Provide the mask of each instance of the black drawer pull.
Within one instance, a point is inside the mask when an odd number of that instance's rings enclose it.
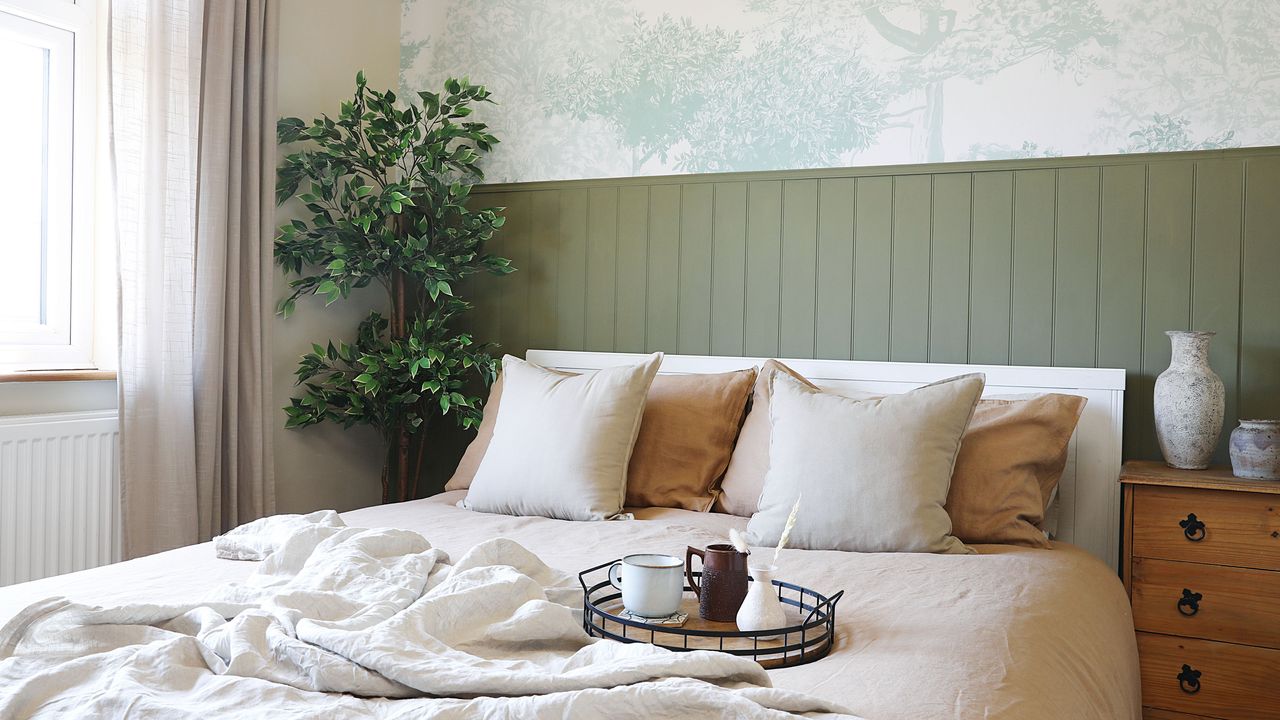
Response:
[[[1199,593],[1193,592],[1185,587],[1182,591],[1182,596],[1177,603],[1177,608],[1180,614],[1189,617],[1196,615],[1198,613],[1199,603],[1203,596]]]
[[[1199,692],[1201,686],[1200,681],[1201,671],[1195,670],[1185,663],[1177,677],[1181,689],[1184,693],[1191,694],[1195,694]]]
[[[1189,513],[1186,519],[1179,521],[1179,526],[1183,528],[1185,537],[1190,541],[1194,542],[1198,542],[1204,539],[1205,535],[1205,524],[1197,518],[1196,513]]]

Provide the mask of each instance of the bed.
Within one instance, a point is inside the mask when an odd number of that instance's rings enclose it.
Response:
[[[1136,648],[1129,603],[1113,567],[1118,508],[1110,497],[1115,474],[1105,484],[1101,475],[1119,464],[1118,427],[1123,378],[1109,372],[1035,368],[991,368],[988,392],[1028,392],[1049,389],[1091,394],[1092,414],[1082,419],[1059,500],[1058,537],[1073,537],[1076,543],[1056,540],[1048,550],[993,545],[977,547],[974,555],[947,555],[784,550],[779,558],[780,578],[823,590],[845,590],[838,611],[837,639],[830,656],[813,664],[769,671],[773,686],[825,698],[865,718],[1139,718],[1141,713]],[[683,555],[685,546],[723,542],[732,528],[743,529],[747,518],[664,508],[633,508],[634,521],[578,522],[479,513],[457,507],[464,490],[415,501],[343,513],[348,526],[414,529],[454,558],[492,537],[512,538],[556,569],[571,573],[613,559],[632,548]],[[138,601],[175,602],[248,577],[258,563],[218,560],[208,542],[110,566],[0,589],[0,625],[32,602],[54,595],[103,606]],[[796,366],[827,385],[842,384],[875,390],[924,384],[953,371],[956,365],[795,361]],[[588,369],[627,361],[626,355],[530,351],[530,360],[565,369]],[[663,372],[697,372],[744,366],[751,358],[686,358],[667,356]]]

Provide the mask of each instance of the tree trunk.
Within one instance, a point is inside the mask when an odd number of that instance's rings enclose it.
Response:
[[[411,439],[409,429],[401,425],[396,428],[391,444],[395,457],[395,500],[400,501],[410,499],[410,451]],[[390,322],[390,332],[393,339],[402,339],[408,335],[407,328],[408,324],[407,313],[408,309],[406,279],[403,272],[397,271],[392,274]],[[384,489],[384,502],[388,501]]]
[[[944,96],[944,81],[939,80],[927,83],[925,87],[926,106],[922,120],[925,138],[926,162],[944,162],[946,158],[943,140]]]

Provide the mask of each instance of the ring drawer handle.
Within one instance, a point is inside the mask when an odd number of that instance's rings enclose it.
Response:
[[[1200,600],[1203,598],[1202,594],[1193,592],[1185,587],[1182,591],[1182,596],[1177,603],[1177,608],[1180,614],[1189,617],[1196,615],[1198,612]]]
[[[1205,523],[1198,519],[1195,513],[1189,513],[1186,519],[1179,521],[1179,526],[1183,528],[1185,537],[1190,541],[1194,542],[1198,542],[1204,539],[1206,532]]]
[[[1184,693],[1191,694],[1195,694],[1199,692],[1201,686],[1200,681],[1201,671],[1195,670],[1185,663],[1177,677],[1181,689]]]

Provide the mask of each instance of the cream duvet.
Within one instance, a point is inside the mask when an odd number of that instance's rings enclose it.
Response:
[[[140,699],[153,682],[175,682],[177,688],[152,688],[179,708],[249,710],[268,716],[416,716],[428,708],[446,714],[515,716],[624,708],[660,714],[681,706],[696,714],[759,715],[844,709],[865,718],[1138,718],[1140,714],[1136,650],[1128,603],[1117,577],[1096,559],[1067,545],[1041,551],[989,545],[969,556],[783,551],[778,576],[828,593],[843,589],[836,646],[828,657],[808,665],[763,673],[717,657],[653,661],[639,645],[586,651],[600,678],[584,685],[496,686],[431,684],[457,700],[363,699],[362,694],[401,697],[429,691],[422,677],[403,673],[398,653],[421,652],[423,626],[405,620],[373,643],[367,610],[334,617],[310,603],[295,616],[306,621],[262,628],[261,650],[237,656],[251,671],[232,676],[214,671],[235,655],[204,651],[190,639],[206,634],[213,648],[231,648],[234,636],[223,616],[257,618],[268,599],[278,607],[279,583],[293,583],[308,565],[273,570],[268,563],[219,560],[208,543],[103,568],[0,589],[0,623],[10,622],[11,647],[0,646],[0,658],[14,653],[26,633],[11,630],[42,613],[81,629],[86,625],[124,625],[131,629],[169,625],[184,638],[115,638],[101,654],[89,646],[69,648],[79,659],[58,658],[64,682],[91,668],[113,683],[135,682]],[[684,546],[720,541],[745,518],[662,509],[637,509],[637,520],[586,523],[480,514],[453,506],[462,493],[448,493],[429,499],[343,514],[350,526],[401,529],[431,541],[415,552],[435,558],[409,575],[424,578],[422,587],[391,603],[396,615],[421,602],[434,585],[453,577],[455,564],[471,571],[505,567],[535,582],[551,607],[571,607],[563,580],[580,570],[632,551],[683,553]],[[583,650],[580,637],[561,616],[546,631],[551,644],[567,643],[540,673],[560,676],[579,667],[568,659]],[[50,669],[36,654],[0,661],[0,673],[8,684]],[[62,601],[30,607],[50,597],[107,608],[130,606],[140,615],[104,617]],[[608,675],[633,654],[646,658],[643,673]],[[314,647],[343,659],[334,666],[279,650],[309,653]],[[136,650],[170,642],[159,655]],[[516,700],[491,700],[490,695],[514,695]],[[416,623],[441,615],[426,611]],[[506,649],[528,647],[512,639]]]

